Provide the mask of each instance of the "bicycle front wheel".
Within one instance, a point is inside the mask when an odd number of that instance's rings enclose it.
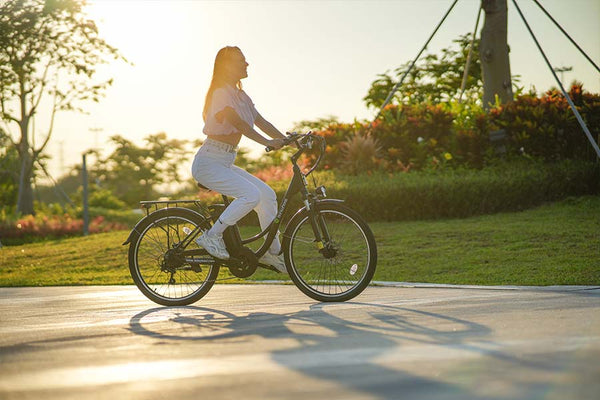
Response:
[[[323,248],[317,246],[309,212],[305,211],[295,216],[287,227],[283,242],[284,257],[289,275],[297,287],[304,293],[315,300],[327,302],[345,301],[353,298],[359,294],[368,286],[375,272],[377,260],[377,250],[374,235],[364,220],[353,210],[337,202],[317,203],[317,224],[324,239]]]
[[[191,264],[181,255],[174,251],[176,245],[198,226],[208,229],[210,225],[206,219],[198,214],[188,209],[178,208],[171,208],[157,211],[146,217],[137,227],[137,233],[131,241],[129,251],[129,266],[131,275],[135,283],[142,293],[151,300],[161,305],[172,306],[188,305],[202,298],[212,287],[219,273],[219,266],[214,264]],[[188,249],[199,248],[193,240]]]

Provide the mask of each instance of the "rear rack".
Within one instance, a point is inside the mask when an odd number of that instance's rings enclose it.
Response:
[[[164,208],[179,207],[181,205],[185,208],[190,208],[190,205],[199,209],[204,215],[209,215],[208,209],[201,201],[197,200],[158,200],[156,201],[141,201],[140,204],[141,208],[146,211],[146,215],[148,215],[152,212],[157,211]]]

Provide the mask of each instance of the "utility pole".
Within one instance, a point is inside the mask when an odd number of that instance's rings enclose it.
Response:
[[[88,181],[86,160],[87,152],[82,154],[82,170],[83,200],[83,235],[85,236],[89,235],[89,219],[88,196]]]
[[[103,128],[100,128],[96,127],[94,128],[89,128],[89,131],[93,133],[94,133],[94,149],[97,150],[99,149],[98,136],[99,133],[103,131]]]
[[[563,66],[561,67],[557,67],[553,68],[554,71],[560,73],[560,80],[564,87],[565,83],[564,78],[564,74],[565,72],[569,72],[573,70],[573,67],[571,66],[565,67],[567,66]]]

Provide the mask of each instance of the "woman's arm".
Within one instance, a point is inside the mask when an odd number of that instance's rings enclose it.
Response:
[[[264,132],[270,137],[274,139],[278,139],[285,138],[285,135],[284,135],[268,121],[259,114],[258,113],[255,122],[256,126]]]
[[[277,149],[281,148],[283,144],[281,138],[285,137],[282,135],[272,140],[267,139],[254,130],[250,125],[241,119],[235,110],[231,107],[226,107],[215,115],[218,122],[223,121],[223,118],[235,127],[239,132],[258,143],[267,146]],[[275,131],[277,130],[273,127]],[[268,133],[272,137],[272,136]]]

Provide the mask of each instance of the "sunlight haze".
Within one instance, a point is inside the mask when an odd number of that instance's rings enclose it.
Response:
[[[109,136],[119,134],[141,145],[144,136],[163,131],[171,138],[190,139],[203,138],[201,112],[216,53],[224,45],[239,45],[249,62],[248,77],[242,83],[261,114],[282,131],[289,130],[298,121],[334,115],[347,122],[357,119],[371,119],[377,111],[367,109],[362,99],[378,74],[391,70],[414,58],[453,1],[447,0],[349,1],[231,1],[135,0],[125,1],[98,0],[89,2],[88,13],[96,22],[102,38],[117,48],[132,64],[117,62],[101,69],[102,76],[114,77],[114,82],[100,102],[86,105],[87,115],[64,113],[58,115],[53,135],[47,151],[52,157],[49,163],[51,173],[56,178],[81,160],[82,151],[99,146],[106,154]],[[600,75],[530,0],[518,0],[519,4],[554,66],[573,66],[573,71],[564,74],[565,81],[580,80],[588,91],[600,92]],[[541,3],[597,64],[600,60],[600,0],[547,1]],[[509,34],[511,73],[520,76],[520,85],[544,92],[556,83],[509,0]],[[429,53],[451,45],[452,40],[474,29],[479,0],[460,0],[428,48]],[[252,149],[253,154],[260,154],[262,147],[244,138],[241,145]],[[181,165],[188,170],[193,154],[186,160]]]

